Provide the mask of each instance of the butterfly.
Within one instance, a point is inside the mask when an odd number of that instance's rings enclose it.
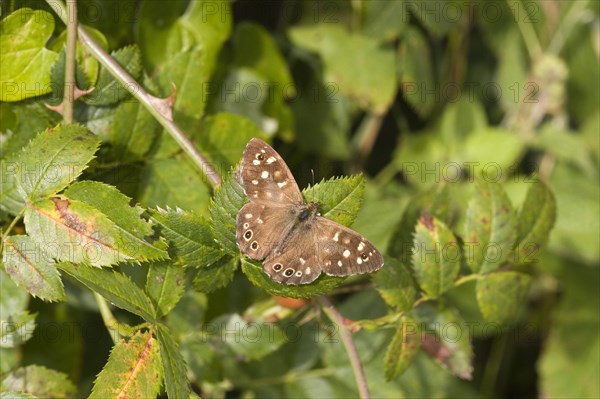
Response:
[[[263,261],[263,269],[270,278],[279,283],[295,285],[312,283],[323,272],[331,276],[346,276],[376,271],[384,265],[383,255],[365,238],[357,232],[324,217],[319,212],[319,204],[315,202],[306,202],[294,178],[284,160],[275,150],[262,140],[253,137],[248,143],[244,151],[238,174],[238,178],[249,201],[240,209],[236,219],[236,240],[241,252],[249,258]]]

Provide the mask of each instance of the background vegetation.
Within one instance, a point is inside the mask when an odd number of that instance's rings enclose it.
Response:
[[[59,1],[2,1],[0,90],[2,265],[0,269],[0,390],[2,397],[183,397],[198,394],[204,397],[562,397],[600,397],[599,152],[599,3],[590,1],[279,1],[78,1],[78,15],[85,44],[68,45],[65,23],[70,19]],[[307,199],[319,199],[323,214],[364,234],[385,254],[386,264],[377,274],[342,279],[323,276],[309,286],[283,286],[268,279],[258,262],[245,261],[235,245],[234,217],[246,199],[231,174],[251,136],[271,141],[292,169]],[[75,63],[77,87],[71,98],[64,69]]]

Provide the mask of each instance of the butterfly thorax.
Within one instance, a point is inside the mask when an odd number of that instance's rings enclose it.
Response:
[[[298,213],[298,219],[303,222],[308,222],[312,221],[315,217],[319,215],[319,202],[308,202],[310,203],[303,204]]]

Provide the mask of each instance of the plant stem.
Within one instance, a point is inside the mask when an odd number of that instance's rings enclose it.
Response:
[[[525,43],[527,49],[531,60],[537,60],[544,53],[538,39],[532,23],[528,20],[529,18],[526,10],[521,2],[522,1],[509,1],[509,7],[513,14]]]
[[[380,130],[385,113],[379,114],[367,113],[358,129],[358,132],[356,137],[357,145],[356,157],[357,161],[355,164],[359,169],[362,169],[372,149]]]
[[[77,22],[77,4],[76,0],[66,0],[68,10],[66,26],[67,26],[67,44],[66,51],[65,74],[64,82],[63,105],[63,118],[65,123],[73,123],[73,107],[75,99],[76,77],[75,79],[76,59]]]
[[[221,182],[221,176],[198,150],[179,127],[163,113],[154,106],[156,100],[91,37],[80,25],[78,31],[79,40],[110,74],[138,100],[156,119],[174,139],[209,180],[213,187],[218,187]],[[48,4],[56,13],[63,22],[67,24],[65,6],[61,1],[55,0],[45,0]]]
[[[24,207],[15,217],[7,228],[2,234],[2,246],[4,242],[4,241],[7,237],[18,221],[19,220],[20,220],[23,215],[25,211]]]
[[[119,341],[120,331],[119,333],[120,327],[119,329],[120,324],[113,314],[105,298],[98,293],[94,292],[94,297],[103,320],[106,327],[114,343],[116,343]]]
[[[366,399],[370,398],[367,382],[361,362],[350,332],[344,324],[344,319],[343,317],[327,297],[321,296],[319,299],[324,311],[331,321],[337,325],[342,341],[351,363],[361,399]]]

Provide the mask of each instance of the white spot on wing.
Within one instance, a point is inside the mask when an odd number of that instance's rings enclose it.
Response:
[[[311,268],[309,267],[308,266],[305,270],[305,274],[310,275],[311,273]]]
[[[276,184],[281,188],[282,188],[287,185],[287,182],[286,181],[282,181],[284,182],[280,182]]]
[[[358,251],[362,251],[364,248],[365,244],[362,242],[361,241],[357,248]]]
[[[340,259],[337,263],[339,267],[342,267],[343,264],[341,260]]]
[[[265,222],[263,220],[259,218],[258,220],[257,218],[257,223],[262,224]]]
[[[268,164],[270,164],[276,161],[276,158],[272,156],[270,157],[266,160],[267,165]]]
[[[251,213],[247,213],[243,216],[247,219],[249,219],[253,217],[253,214]]]
[[[343,253],[344,258],[348,258],[350,255],[350,251],[346,249]]]
[[[357,261],[356,259],[358,265],[362,264],[362,260],[361,257],[357,257]]]
[[[299,259],[301,265],[304,265],[306,262],[301,256]]]
[[[253,165],[260,165],[260,161],[255,159],[255,160],[252,161]]]
[[[339,240],[339,232],[336,232],[333,237],[333,240],[336,242],[340,241]]]
[[[258,180],[255,179],[250,182],[254,185],[258,185]]]
[[[248,224],[247,222],[243,224],[244,229],[247,229],[249,226],[249,222]]]
[[[344,238],[343,241],[344,244],[349,244],[350,241],[349,238]]]
[[[261,178],[265,179],[269,177],[269,172],[267,171],[263,171],[261,174]]]

